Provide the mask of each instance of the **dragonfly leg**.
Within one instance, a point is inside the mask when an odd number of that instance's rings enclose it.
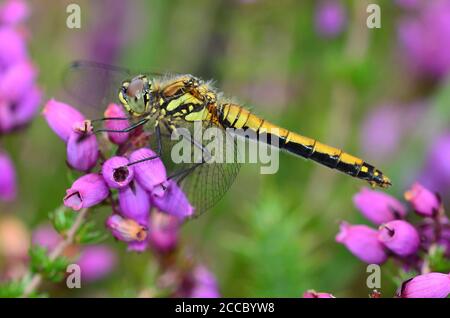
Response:
[[[148,118],[144,118],[122,130],[106,129],[99,129],[93,132],[96,133],[105,132],[109,132],[124,133],[129,132],[137,128],[138,127],[143,125],[149,121],[149,119]]]
[[[162,153],[162,148],[161,133],[160,126],[156,126],[155,129],[156,136],[158,144],[157,154],[156,155],[145,158],[132,162],[128,163],[127,166],[135,165],[136,164],[151,160],[161,157]]]
[[[90,120],[90,122],[98,122],[110,120],[129,120],[133,118],[131,117],[103,117],[105,118],[101,118]]]
[[[189,135],[184,133],[183,132],[182,130],[178,131],[173,123],[169,122],[164,122],[165,125],[168,130],[172,133],[174,132],[180,135],[188,140],[193,145],[202,151],[202,154],[204,153],[206,155],[207,159],[205,160],[204,156],[202,155],[202,162],[204,162],[208,161],[212,159],[212,155],[211,154],[202,144],[202,143],[196,140]]]

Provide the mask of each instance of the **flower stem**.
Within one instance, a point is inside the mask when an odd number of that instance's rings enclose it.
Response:
[[[82,224],[89,210],[85,208],[80,211],[77,216],[73,224],[67,232],[64,239],[50,252],[49,256],[49,260],[53,261],[60,256],[67,247],[74,242],[75,237],[76,233]],[[23,292],[22,297],[27,297],[37,289],[42,282],[43,278],[40,273],[35,273],[32,277],[28,284],[25,287]]]

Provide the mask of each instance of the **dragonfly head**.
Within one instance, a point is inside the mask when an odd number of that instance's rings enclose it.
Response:
[[[135,116],[139,116],[148,113],[150,105],[149,101],[151,92],[151,84],[148,78],[144,75],[139,75],[130,80],[123,81],[119,94],[119,99],[126,110],[131,114]]]

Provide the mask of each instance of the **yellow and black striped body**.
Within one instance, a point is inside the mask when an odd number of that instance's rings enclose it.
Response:
[[[336,169],[351,176],[368,181],[371,185],[385,188],[391,185],[390,180],[379,170],[357,157],[353,156],[338,149],[319,142],[314,139],[300,135],[273,124],[257,116],[246,109],[236,104],[225,102],[209,84],[190,75],[182,75],[174,77],[149,80],[145,76],[141,75],[130,81],[124,82],[119,98],[126,109],[134,115],[151,117],[156,115],[158,121],[163,121],[174,130],[177,121],[183,120],[188,122],[201,121],[207,121],[221,128],[230,128],[246,130],[251,130],[258,139],[273,145],[273,141],[277,139],[275,144],[280,148],[300,157],[313,160],[332,169]],[[130,87],[144,87],[148,85],[149,90],[142,94],[143,103],[139,105],[135,102],[131,105],[132,97],[136,94],[130,93]],[[260,138],[263,134],[265,138]]]
[[[265,138],[261,138],[269,143],[276,138],[279,148],[301,157],[315,161],[330,168],[338,170],[354,177],[368,181],[372,185],[380,186],[384,188],[391,185],[390,180],[379,170],[364,161],[341,150],[319,142],[314,139],[300,135],[275,125],[257,116],[239,105],[227,103],[218,107],[218,122],[225,128],[232,128],[245,130],[249,129],[255,132],[257,137],[265,133]]]

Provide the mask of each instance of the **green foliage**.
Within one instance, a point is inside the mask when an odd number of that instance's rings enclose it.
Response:
[[[450,260],[445,254],[445,248],[446,247],[437,245],[430,248],[429,253],[426,259],[432,272],[439,272],[446,273],[450,272]]]
[[[0,285],[0,298],[15,298],[20,297],[23,293],[24,288],[24,284],[23,281],[11,281]]]
[[[105,229],[98,229],[97,223],[94,221],[87,221],[81,225],[76,234],[75,238],[75,242],[81,244],[97,244],[105,240],[109,236]]]
[[[69,263],[66,257],[60,256],[53,260],[50,259],[47,253],[47,249],[40,246],[36,245],[31,247],[29,252],[30,260],[30,268],[33,273],[40,273],[46,278],[54,282],[60,282],[64,277],[65,271]]]
[[[73,211],[62,205],[55,210],[49,213],[49,218],[53,225],[56,231],[61,234],[65,234],[66,233],[68,229],[70,229],[74,222],[76,218],[77,214]]]

